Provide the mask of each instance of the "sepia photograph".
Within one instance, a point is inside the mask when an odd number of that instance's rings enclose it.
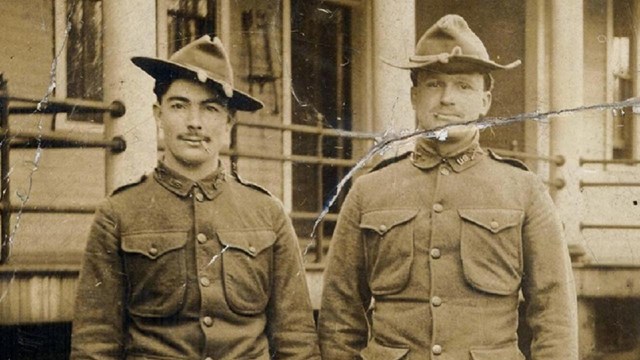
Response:
[[[640,0],[0,0],[0,337],[0,360],[40,359],[339,360],[640,360],[640,103]]]

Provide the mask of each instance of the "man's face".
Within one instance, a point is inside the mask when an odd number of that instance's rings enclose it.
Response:
[[[417,74],[417,85],[412,88],[411,96],[412,103],[417,116],[419,129],[428,130],[449,125],[465,123],[479,118],[487,113],[491,104],[491,92],[484,89],[484,76],[478,73],[464,74],[450,74],[420,71]],[[464,130],[453,126],[449,132],[457,130],[469,131],[473,127],[464,127]]]
[[[229,119],[229,113],[227,107],[221,104],[221,99],[216,91],[201,83],[184,79],[179,79],[172,82],[166,93],[163,95],[161,103],[154,105],[154,115],[159,127],[163,130],[166,150],[164,159],[168,166],[176,168],[203,169],[207,168],[216,169],[219,152],[223,147],[228,145],[230,132],[232,125]]]

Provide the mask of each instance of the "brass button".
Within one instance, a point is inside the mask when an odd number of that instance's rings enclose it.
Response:
[[[443,205],[439,203],[437,203],[433,205],[433,210],[437,213],[441,213],[444,209]]]
[[[439,259],[441,257],[441,253],[440,249],[436,248],[434,248],[430,250],[430,254],[433,259]]]
[[[441,174],[445,176],[446,176],[450,175],[450,171],[447,168],[443,167],[441,168],[440,169],[440,174]]]
[[[383,224],[379,226],[379,231],[383,233],[384,233],[388,230],[386,226]]]
[[[203,360],[213,360],[213,358],[211,357],[207,357]]]
[[[203,242],[204,244],[207,240],[207,236],[203,233],[198,233],[196,236],[197,241],[202,244]]]
[[[151,247],[149,250],[149,254],[152,255],[156,255],[158,253],[158,249],[155,247]]]
[[[213,325],[213,319],[211,317],[207,316],[205,316],[202,320],[205,326],[209,327]]]
[[[432,349],[432,353],[435,355],[439,355],[441,354],[443,350],[441,345],[435,344],[437,345],[433,345]]]
[[[256,252],[256,248],[254,246],[250,246],[248,249],[250,253],[254,253]]]
[[[197,201],[202,202],[204,200],[204,196],[200,191],[196,191],[198,192],[195,192],[195,197]]]
[[[205,287],[209,286],[210,285],[210,281],[209,278],[205,277],[201,277],[200,280],[201,285]]]
[[[434,296],[431,300],[431,304],[435,307],[437,307],[441,305],[442,303],[442,299],[440,297],[436,296]]]
[[[499,225],[499,223],[495,221],[493,221],[490,223],[490,227],[494,230],[498,229]]]

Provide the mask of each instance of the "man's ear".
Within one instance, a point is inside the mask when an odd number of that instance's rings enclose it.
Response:
[[[489,111],[492,103],[492,95],[490,91],[485,91],[483,95],[483,100],[482,98],[483,105],[483,109],[481,114],[480,115],[481,117],[486,115]]]
[[[157,102],[156,101],[153,105],[153,113],[157,126],[159,127],[161,126],[160,122],[161,114],[161,107],[159,103]]]
[[[410,95],[412,106],[415,111],[416,104],[416,102],[417,92],[418,90],[416,86],[412,86],[411,88]]]

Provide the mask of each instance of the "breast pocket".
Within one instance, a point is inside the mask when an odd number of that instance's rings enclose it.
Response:
[[[270,298],[273,262],[273,248],[276,238],[275,233],[271,230],[252,230],[250,231],[230,231],[218,233],[218,238],[224,248],[222,256],[222,267],[225,298],[231,310],[237,313],[245,315],[253,315],[263,312]]]
[[[404,289],[409,280],[414,250],[414,225],[413,220],[418,213],[418,209],[388,209],[364,213],[361,220],[360,227],[364,237],[367,262],[369,270],[369,281],[371,290],[374,295],[385,295],[397,293]]]
[[[185,247],[188,233],[184,232],[165,232],[123,235],[121,246],[124,256],[125,267],[129,285],[128,309],[131,314],[146,317],[165,317],[177,313],[182,307],[184,300],[186,281]]]
[[[521,237],[523,214],[523,210],[503,209],[459,209],[458,213],[462,220],[461,241],[460,245],[463,270],[467,282],[476,289],[493,294],[506,295],[516,292],[519,288],[522,276],[522,250]]]

